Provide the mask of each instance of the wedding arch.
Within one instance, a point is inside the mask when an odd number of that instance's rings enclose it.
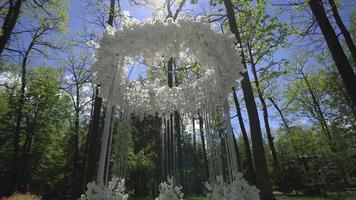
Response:
[[[139,22],[125,23],[121,29],[116,30],[109,27],[101,39],[95,53],[95,62],[92,68],[95,78],[95,83],[100,85],[100,94],[107,102],[104,127],[98,173],[97,184],[105,188],[105,170],[108,166],[106,156],[111,147],[112,121],[113,110],[118,109],[120,114],[120,121],[126,126],[125,130],[129,130],[131,114],[141,117],[145,115],[157,115],[166,121],[173,112],[178,112],[184,116],[194,116],[198,115],[204,117],[204,127],[206,135],[207,150],[209,165],[210,188],[213,193],[219,193],[226,196],[226,191],[232,195],[234,188],[230,192],[222,179],[221,145],[217,145],[221,139],[218,134],[223,135],[225,142],[225,149],[227,153],[227,159],[230,185],[236,184],[241,187],[240,195],[258,194],[253,186],[247,192],[247,184],[238,172],[233,135],[227,99],[232,87],[236,86],[237,80],[241,79],[240,72],[244,71],[238,48],[233,37],[215,32],[209,24],[187,19],[179,19],[175,21],[168,19],[166,20],[154,20]],[[204,73],[202,77],[191,82],[172,87],[161,85],[161,80],[157,79],[152,81],[132,81],[128,79],[127,66],[140,60],[152,60],[159,59],[167,62],[174,57],[181,57],[188,60],[193,60],[202,66]],[[125,171],[125,154],[120,161],[122,168],[119,177],[123,178]],[[168,130],[165,123],[162,123],[162,130]],[[121,148],[124,148],[126,144],[122,141]],[[128,153],[123,149],[121,150],[122,154]],[[219,116],[218,123],[216,116]],[[219,128],[217,124],[222,124]],[[241,193],[245,189],[245,193]]]

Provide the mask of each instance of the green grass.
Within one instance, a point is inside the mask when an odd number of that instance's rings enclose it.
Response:
[[[276,196],[276,199],[279,200],[356,200],[356,194],[338,195],[334,194],[336,195],[330,195],[319,197],[301,196]]]
[[[188,198],[183,198],[186,200],[209,200],[205,197],[186,197]]]
[[[290,196],[280,195],[276,196],[276,199],[279,200],[356,200],[356,194],[338,195],[334,194],[336,195],[331,195],[320,197],[301,196]],[[205,197],[188,197],[184,199],[187,200],[209,200]]]

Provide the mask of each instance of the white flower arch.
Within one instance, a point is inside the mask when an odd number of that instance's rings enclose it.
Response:
[[[122,112],[121,116],[123,124],[130,126],[131,113],[141,117],[145,114],[160,114],[164,119],[175,110],[184,115],[194,115],[198,112],[204,117],[207,146],[211,147],[208,152],[210,165],[217,168],[211,171],[213,177],[222,173],[220,161],[217,157],[219,149],[215,147],[220,137],[215,137],[220,133],[214,120],[217,115],[216,107],[220,105],[220,110],[223,110],[222,117],[218,122],[223,124],[225,128],[224,136],[226,140],[225,147],[229,149],[228,164],[231,182],[234,178],[230,175],[237,171],[237,163],[234,148],[234,143],[227,98],[233,86],[237,84],[236,80],[241,78],[240,72],[244,71],[238,48],[234,43],[235,39],[226,35],[217,33],[211,29],[209,24],[199,22],[186,19],[180,19],[175,22],[170,18],[166,21],[162,20],[149,21],[126,24],[119,31],[109,28],[101,39],[95,55],[96,61],[92,68],[95,75],[95,82],[100,85],[100,95],[108,100],[105,117],[105,122],[102,139],[97,182],[102,186],[105,170],[106,154],[108,145],[110,149],[109,136],[112,131],[111,121],[113,106],[118,106]],[[175,87],[161,86],[159,80],[148,82],[130,81],[127,77],[126,67],[131,64],[132,60],[153,60],[162,57],[165,61],[183,54],[187,59],[192,59],[201,65],[205,70],[204,76],[192,83],[184,83]],[[166,130],[166,125],[162,122],[162,130]]]
[[[174,110],[180,111],[184,113],[196,113],[205,101],[204,98],[210,97],[210,103],[218,102],[230,92],[232,86],[236,85],[236,80],[241,78],[240,73],[243,69],[237,47],[234,44],[234,38],[226,35],[217,33],[211,29],[209,24],[194,21],[186,19],[178,19],[175,23],[171,18],[166,21],[158,20],[132,23],[124,25],[122,29],[116,30],[109,28],[101,39],[95,55],[96,61],[92,68],[95,75],[95,79],[96,83],[101,85],[101,89],[100,93],[102,97],[109,99],[113,105],[118,105],[119,107],[128,106],[133,113],[140,114],[168,113]],[[203,77],[192,84],[183,84],[178,87],[168,88],[170,87],[160,85],[158,80],[146,83],[135,82],[130,82],[127,77],[126,67],[130,62],[130,58],[138,59],[143,58],[147,60],[163,56],[167,60],[173,56],[178,56],[182,53],[188,57],[193,59],[205,68],[206,72]]]

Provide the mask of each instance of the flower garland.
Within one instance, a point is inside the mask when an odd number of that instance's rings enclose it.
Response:
[[[137,21],[124,24],[122,29],[115,30],[109,27],[101,39],[95,55],[96,61],[92,67],[95,77],[95,82],[101,85],[100,92],[101,96],[108,99],[121,108],[125,105],[131,106],[131,111],[138,115],[159,113],[158,114],[170,113],[176,109],[182,113],[194,114],[201,108],[205,98],[211,98],[213,102],[220,102],[222,97],[224,97],[231,91],[231,87],[236,85],[236,80],[241,78],[240,72],[244,71],[238,51],[237,47],[234,43],[234,38],[216,32],[212,30],[209,24],[185,19],[179,19],[175,22],[169,18],[167,21],[162,20],[146,21],[143,22]],[[170,88],[166,86],[161,86],[158,79],[152,82],[147,82],[143,83],[136,81],[130,82],[127,77],[126,67],[134,60],[144,59],[147,60],[160,58],[166,60],[179,55],[183,55],[187,58],[191,58],[204,67],[206,72],[203,77],[191,84],[184,83],[177,87]]]

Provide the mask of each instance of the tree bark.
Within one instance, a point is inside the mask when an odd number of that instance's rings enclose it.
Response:
[[[329,0],[330,5],[332,10],[333,15],[338,26],[341,31],[342,34],[345,39],[346,45],[347,45],[349,50],[351,53],[354,64],[356,64],[356,48],[351,36],[349,32],[343,22],[340,16],[338,11],[337,6],[334,0]]]
[[[25,102],[25,97],[26,79],[27,71],[26,66],[27,68],[27,63],[30,51],[31,51],[35,43],[35,41],[37,37],[35,36],[28,47],[24,55],[21,66],[22,66],[21,77],[21,83],[20,96],[18,100],[18,106],[16,122],[13,145],[14,146],[13,165],[13,182],[12,187],[13,185],[13,190],[17,190],[17,187],[19,164],[18,158],[19,154],[19,144],[21,128],[21,124],[23,116],[23,112],[22,114],[24,104]]]
[[[175,163],[173,162],[174,156],[174,151],[173,144],[174,139],[173,130],[173,117],[171,113],[170,115],[169,124],[170,124],[168,133],[168,144],[169,142],[168,149],[168,173],[166,173],[170,176],[173,176],[174,174],[173,170],[174,168],[173,164]],[[167,75],[168,85],[171,89],[173,86],[173,57],[169,59],[167,66]]]
[[[250,124],[251,136],[253,148],[253,154],[255,163],[256,171],[256,182],[257,188],[261,191],[260,195],[262,200],[275,200],[272,190],[272,185],[268,177],[268,170],[264,151],[262,135],[259,118],[257,108],[255,101],[251,84],[248,74],[247,68],[245,60],[245,56],[243,50],[241,50],[241,55],[244,66],[246,71],[242,73],[243,79],[241,82],[247,109]],[[231,0],[223,0],[227,13],[230,28],[231,32],[235,35],[237,41],[241,46],[242,42],[240,37],[233,8],[234,8]]]
[[[0,37],[0,55],[1,55],[5,47],[9,41],[10,37],[15,26],[19,16],[22,3],[22,0],[16,0],[15,2],[12,0],[9,1],[10,4],[9,9],[4,20],[4,22],[2,26],[2,33]]]
[[[353,107],[356,107],[356,86],[355,88],[356,81],[356,77],[350,64],[344,52],[335,32],[332,27],[330,22],[327,17],[323,4],[321,0],[310,0],[308,2],[311,9],[318,23],[332,56],[334,60],[340,75],[344,83],[346,89],[352,101]]]
[[[100,97],[99,96],[99,84],[98,86],[97,84],[96,89],[94,108],[94,112],[91,130],[91,134],[88,147],[88,169],[87,180],[89,180],[93,179],[93,181],[98,178],[97,170],[98,168],[100,158],[101,144],[100,138],[102,138],[102,134],[99,132],[100,120],[102,102],[102,98]],[[113,26],[114,17],[115,5],[115,0],[110,0],[110,9],[108,21],[108,25]],[[103,160],[107,160],[106,158]]]
[[[281,118],[287,132],[288,134],[292,133],[290,131],[290,128],[287,121],[284,116],[283,112],[282,111],[276,103],[271,97],[268,98],[269,100],[278,112]]]
[[[332,141],[332,137],[329,129],[325,118],[318,100],[317,100],[313,90],[312,89],[308,79],[305,74],[301,71],[301,73],[306,84],[309,92],[312,98],[313,103],[318,116],[318,120],[319,120],[321,126],[329,140],[330,141]]]
[[[193,128],[193,145],[195,151],[196,149],[196,136],[195,123],[195,119],[194,116],[192,120]]]
[[[179,111],[174,111],[174,115],[175,129],[177,145],[177,152],[178,156],[177,169],[179,180],[180,185],[182,185],[184,180],[183,167],[182,147],[182,142],[181,129],[180,124],[181,126],[180,120],[180,116],[178,112]]]
[[[279,169],[279,163],[276,151],[274,144],[274,142],[270,128],[269,121],[268,117],[269,117],[268,113],[268,109],[263,95],[262,91],[260,87],[259,80],[257,73],[256,66],[252,52],[252,50],[249,44],[249,42],[247,42],[247,47],[249,54],[249,55],[251,62],[252,73],[254,77],[255,81],[255,83],[259,99],[262,106],[262,108],[264,123],[268,141],[270,149],[272,156],[274,167],[274,168],[277,172]]]
[[[79,110],[80,102],[80,93],[79,89],[78,80],[76,80],[76,102],[72,102],[75,103],[75,111],[74,128],[74,132],[73,143],[74,151],[72,159],[73,164],[72,169],[72,194],[77,197],[81,184],[77,184],[80,179],[78,175],[79,173],[79,137],[80,117],[80,108]]]
[[[173,115],[171,112],[170,117],[170,132],[169,130],[170,138],[169,142],[170,144],[170,153],[168,159],[169,157],[170,167],[170,176],[174,176],[174,155],[175,151],[174,146],[174,131],[173,133],[174,129],[173,119]]]
[[[113,27],[113,24],[115,16],[115,0],[110,0],[110,9],[109,13],[108,24]]]
[[[91,182],[96,180],[98,164],[99,160],[100,151],[100,147],[101,141],[100,142],[101,134],[99,130],[100,122],[101,107],[102,103],[102,98],[98,96],[98,86],[95,93],[94,108],[91,126],[88,138],[88,151],[86,169],[86,182]]]
[[[236,109],[238,119],[240,127],[244,142],[246,157],[247,162],[248,166],[247,173],[247,178],[250,183],[251,184],[255,185],[256,183],[256,179],[255,172],[253,164],[252,156],[251,152],[250,145],[247,133],[242,116],[241,111],[240,105],[237,97],[235,88],[233,87],[232,89],[233,93],[234,101]]]
[[[180,115],[178,111],[174,111],[175,130],[176,136],[177,151],[178,157],[177,164],[177,169],[179,180],[180,185],[182,185],[184,180],[183,165],[182,147],[182,143],[181,124],[181,120]],[[178,78],[176,74],[174,74],[175,86],[178,86],[179,84]],[[174,69],[178,68],[176,67],[178,66],[174,65]],[[172,63],[171,63],[172,65],[174,64]]]
[[[199,115],[198,117],[199,121],[199,126],[201,139],[202,145],[203,155],[204,163],[204,167],[207,180],[209,177],[209,172],[207,156],[206,149],[204,133],[203,126],[203,120],[202,116]]]
[[[23,192],[29,180],[31,172],[28,167],[30,163],[30,160],[28,156],[29,152],[30,152],[33,140],[34,133],[36,128],[36,124],[38,113],[39,112],[35,112],[33,115],[33,121],[31,122],[30,116],[27,117],[26,122],[26,136],[25,141],[22,147],[21,155],[19,155],[20,159],[18,166],[20,167],[19,171],[19,178],[20,182],[18,184],[16,188],[17,190]]]
[[[237,145],[237,141],[234,133],[232,133],[233,140],[234,142],[234,146],[237,159],[237,163],[239,171],[243,170],[242,169],[241,158],[239,150]]]

